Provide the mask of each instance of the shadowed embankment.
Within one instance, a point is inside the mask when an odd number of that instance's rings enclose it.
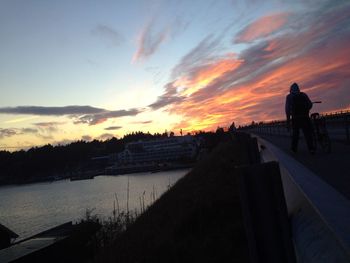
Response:
[[[240,146],[225,136],[221,143],[206,157],[199,162],[190,173],[181,179],[143,214],[110,246],[98,251],[96,262],[223,262],[227,260],[235,262],[248,262],[248,251],[241,210],[235,167],[241,163]]]

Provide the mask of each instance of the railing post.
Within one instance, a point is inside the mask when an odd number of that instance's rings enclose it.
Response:
[[[349,144],[350,140],[349,127],[349,114],[345,114],[344,119],[345,117],[345,127],[346,135],[346,139]]]

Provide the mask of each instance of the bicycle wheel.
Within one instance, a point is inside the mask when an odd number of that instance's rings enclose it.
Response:
[[[323,151],[326,153],[331,153],[331,141],[328,135],[329,134],[323,134],[320,141],[319,142]]]

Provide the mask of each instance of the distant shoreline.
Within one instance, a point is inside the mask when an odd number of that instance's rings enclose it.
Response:
[[[193,168],[196,163],[171,165],[157,169],[152,165],[152,169],[140,169],[140,167],[135,168],[131,166],[124,170],[117,173],[113,173],[113,174],[106,172],[106,168],[104,172],[101,172],[91,177],[91,176],[86,177],[82,175],[81,177],[74,175],[75,176],[70,175],[58,176],[51,176],[43,178],[36,178],[31,180],[27,180],[22,182],[0,182],[0,187],[11,186],[20,186],[33,184],[40,183],[48,183],[65,180],[69,180],[73,181],[84,180],[92,179],[97,176],[115,176],[132,174],[141,173],[155,173],[169,171],[185,169]]]

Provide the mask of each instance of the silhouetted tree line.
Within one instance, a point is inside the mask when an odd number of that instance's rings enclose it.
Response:
[[[65,145],[60,145],[54,146],[50,144],[40,147],[34,147],[26,151],[22,150],[13,152],[5,151],[0,151],[0,184],[27,183],[41,181],[45,181],[56,176],[63,177],[70,177],[74,172],[83,170],[88,167],[93,157],[115,154],[124,150],[125,144],[135,141],[169,137],[174,135],[174,133],[165,131],[164,133],[155,133],[155,134],[140,132],[134,132],[127,134],[122,138],[118,139],[114,137],[105,141],[95,140],[89,142],[81,140]],[[201,138],[202,146],[210,150],[215,146],[220,139],[221,135],[217,133],[205,132],[199,132],[193,133],[193,136]]]

